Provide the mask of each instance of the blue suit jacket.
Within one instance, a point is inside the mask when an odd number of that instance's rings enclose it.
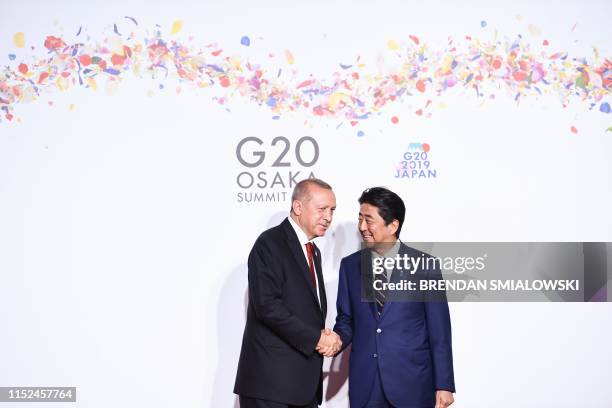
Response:
[[[344,348],[352,343],[349,374],[349,395],[351,408],[361,408],[368,402],[375,376],[379,369],[385,395],[395,407],[433,407],[435,403],[435,390],[455,391],[452,356],[450,315],[446,301],[429,302],[409,301],[393,301],[393,294],[388,294],[382,315],[378,316],[376,302],[362,301],[362,291],[367,284],[361,272],[361,264],[371,263],[370,250],[361,250],[343,259],[340,266],[336,324],[334,330],[341,336]],[[399,253],[415,257],[431,257],[401,243]],[[409,277],[410,272],[394,270],[390,281],[397,281]],[[440,270],[428,273],[440,277]],[[418,275],[426,272],[416,270]]]

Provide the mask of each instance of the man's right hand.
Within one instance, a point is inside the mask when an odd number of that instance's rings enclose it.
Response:
[[[342,342],[339,335],[328,328],[321,331],[321,336],[316,348],[319,353],[327,357],[331,357],[337,353],[342,347]]]

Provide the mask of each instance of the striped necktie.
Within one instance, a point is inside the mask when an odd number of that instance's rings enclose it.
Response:
[[[378,313],[379,317],[383,311],[386,296],[385,291],[381,290],[374,289],[374,294]],[[383,272],[376,275],[375,279],[381,280],[383,283],[387,283],[389,279],[387,278],[389,277],[387,269],[383,267]]]

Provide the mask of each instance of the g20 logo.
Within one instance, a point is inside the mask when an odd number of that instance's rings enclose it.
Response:
[[[304,136],[298,140],[295,146],[294,153],[296,161],[303,167],[311,167],[318,161],[319,155],[319,146],[315,139],[309,136]],[[243,154],[243,149],[246,143],[253,142],[260,146],[264,144],[262,140],[256,137],[252,136],[243,139],[239,142],[236,148],[236,155],[239,162],[246,167],[252,168],[257,167],[263,163],[266,157],[266,150],[259,150],[251,153],[251,160],[256,157],[255,161],[246,161]],[[277,145],[283,145],[282,149],[270,167],[288,167],[292,164],[284,160],[290,149],[291,144],[290,140],[282,136],[278,136],[273,139],[270,144],[273,147]],[[302,150],[303,143],[309,143],[312,147],[314,152],[310,159],[305,159]]]
[[[293,188],[301,179],[315,177],[313,171],[304,172],[310,170],[319,161],[320,149],[316,139],[310,136],[303,136],[293,143],[288,137],[280,136],[274,137],[271,141],[267,142],[255,136],[250,136],[240,140],[236,147],[236,157],[239,163],[247,169],[239,172],[236,178],[236,183],[240,190],[237,194],[238,202],[269,201],[285,201],[287,191],[279,191]],[[255,192],[242,192],[245,190],[250,190]]]

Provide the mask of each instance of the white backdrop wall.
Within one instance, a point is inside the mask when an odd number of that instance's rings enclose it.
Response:
[[[245,316],[246,257],[258,234],[286,217],[289,201],[239,203],[238,192],[288,192],[291,188],[240,189],[235,178],[243,171],[280,171],[285,182],[289,171],[311,172],[332,184],[339,203],[331,231],[320,241],[330,308],[327,325],[332,326],[339,260],[358,248],[356,229],[357,197],[366,186],[385,185],[403,196],[409,213],[401,237],[406,241],[612,241],[612,213],[610,116],[599,109],[609,98],[609,87],[597,103],[574,96],[565,108],[556,93],[515,101],[499,83],[495,99],[475,97],[474,91],[443,92],[420,117],[414,112],[423,106],[417,95],[390,103],[354,126],[343,116],[317,117],[308,109],[278,114],[235,92],[223,106],[212,97],[224,95],[219,87],[198,88],[171,77],[163,79],[127,73],[116,87],[100,82],[98,90],[76,86],[62,92],[50,86],[32,103],[14,103],[14,119],[0,122],[0,371],[0,386],[78,386],[77,407],[236,407],[232,390]],[[442,2],[432,5],[403,2],[307,2],[295,4],[272,2],[176,2],[172,5],[146,2],[25,2],[3,5],[0,21],[0,61],[13,69],[29,57],[46,58],[45,37],[59,36],[67,43],[112,40],[113,24],[123,33],[158,27],[166,37],[216,49],[274,72],[279,68],[303,78],[327,78],[360,55],[366,70],[390,72],[402,65],[394,59],[389,39],[406,48],[415,34],[432,49],[444,49],[451,35],[460,45],[466,36],[488,39],[521,36],[536,49],[546,40],[556,49],[596,65],[593,46],[603,62],[610,52],[609,2]],[[611,304],[527,303],[452,303],[457,408],[608,406]],[[395,179],[396,168],[411,143],[429,143],[429,156],[438,176],[426,179]],[[265,150],[267,160],[255,170],[244,167],[235,156],[239,141],[252,135],[264,141],[263,149],[247,143],[244,159],[253,160],[253,150]],[[320,148],[318,161],[307,169],[296,161],[293,149],[302,137],[311,136]],[[323,406],[348,407],[347,386],[339,376],[340,358],[324,367],[341,387]],[[288,168],[271,168],[283,145],[270,145],[277,135],[289,139]],[[25,33],[25,48],[15,46],[16,32]],[[311,144],[304,142],[303,158],[312,158]],[[170,36],[174,21],[182,21],[182,28]],[[284,52],[289,49],[296,61],[289,65]],[[252,41],[248,48],[239,43],[245,34]],[[139,20],[134,28],[126,15]]]

